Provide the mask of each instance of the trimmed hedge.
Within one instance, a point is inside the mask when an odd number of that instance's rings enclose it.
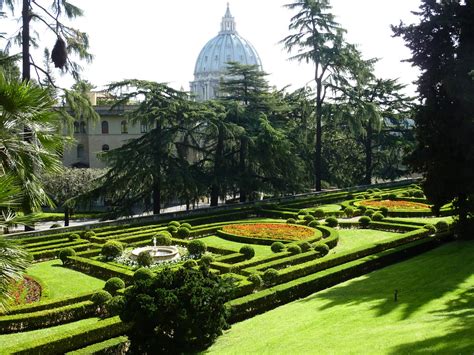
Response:
[[[73,351],[65,353],[68,355],[78,355],[101,354],[120,354],[125,353],[125,351],[128,346],[129,341],[127,336],[118,336],[83,348]]]
[[[83,257],[75,256],[69,258],[68,267],[72,269],[86,273],[91,276],[107,281],[108,279],[114,277],[118,277],[125,281],[126,283],[132,281],[133,272],[129,270],[106,263],[101,262],[85,258]]]

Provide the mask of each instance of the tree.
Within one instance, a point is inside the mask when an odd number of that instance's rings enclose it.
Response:
[[[423,0],[419,11],[415,13],[420,19],[420,23],[407,25],[401,23],[393,28],[394,34],[403,38],[412,53],[410,62],[422,70],[417,82],[421,103],[417,109],[415,118],[417,146],[409,158],[409,162],[415,171],[423,173],[424,177],[423,187],[426,195],[438,211],[442,205],[454,199],[458,210],[461,234],[467,237],[469,233],[467,229],[469,221],[472,221],[474,186],[474,153],[472,141],[474,134],[474,82],[469,74],[474,62],[474,1],[448,0],[442,2]]]
[[[321,191],[322,169],[322,139],[323,105],[326,99],[327,91],[330,86],[334,85],[349,72],[355,73],[366,65],[360,60],[360,54],[353,45],[348,44],[343,37],[344,31],[334,19],[334,15],[330,13],[331,7],[328,0],[298,0],[285,6],[292,10],[297,9],[299,12],[291,18],[289,29],[294,32],[281,40],[288,52],[296,50],[297,54],[289,59],[314,63],[315,99],[315,113],[316,117],[314,166],[315,178],[315,187],[317,191]]]
[[[136,280],[131,287],[125,291],[125,300],[123,308],[120,312],[121,319],[126,322],[131,322],[132,326],[128,333],[132,353],[155,353],[159,352],[170,353],[193,352],[204,349],[212,343],[227,325],[226,321],[227,315],[225,304],[229,299],[233,289],[232,282],[228,279],[224,279],[210,272],[206,266],[202,266],[199,270],[184,268],[176,270],[166,268],[153,277],[143,280]]]

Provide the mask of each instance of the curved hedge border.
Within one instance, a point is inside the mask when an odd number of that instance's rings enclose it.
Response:
[[[66,353],[66,355],[77,355],[100,354],[124,354],[126,349],[128,346],[129,340],[127,336],[121,336],[112,338],[80,349]]]
[[[72,269],[85,273],[91,276],[96,277],[103,280],[107,280],[112,277],[118,277],[125,281],[126,283],[131,281],[133,277],[133,271],[132,271],[105,263],[77,256],[72,256],[74,257],[69,257],[69,261],[67,266]]]

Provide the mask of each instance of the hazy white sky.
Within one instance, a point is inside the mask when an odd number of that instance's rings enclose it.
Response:
[[[209,39],[217,35],[222,17],[225,12],[227,0],[136,0],[132,1],[114,0],[77,0],[72,2],[84,10],[84,17],[73,22],[75,26],[89,34],[91,50],[95,57],[93,63],[84,65],[83,77],[98,86],[127,78],[137,78],[169,83],[172,87],[189,89],[189,83],[193,78],[194,65],[199,52]],[[410,12],[418,9],[419,0],[332,0],[333,11],[338,21],[348,32],[346,37],[349,42],[357,44],[366,58],[377,57],[381,59],[376,68],[377,75],[386,78],[399,78],[402,83],[409,84],[416,79],[417,71],[408,64],[400,61],[411,56],[400,38],[391,38],[390,25],[405,22],[413,22],[417,20]],[[265,71],[269,73],[270,84],[280,88],[290,83],[295,90],[312,79],[312,67],[287,60],[289,56],[279,41],[289,34],[288,27],[292,12],[282,7],[289,0],[230,0],[230,9],[236,21],[238,33],[251,42],[259,53]],[[62,85],[68,85],[71,81],[63,81]]]

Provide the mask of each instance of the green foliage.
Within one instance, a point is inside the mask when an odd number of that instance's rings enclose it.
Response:
[[[143,281],[145,281],[151,279],[154,275],[154,274],[151,270],[142,267],[135,271],[134,275],[133,273],[133,278],[134,282]]]
[[[214,260],[213,256],[209,254],[205,254],[201,256],[200,260],[200,264],[206,266],[206,267],[210,267],[211,264]]]
[[[205,253],[207,249],[207,247],[205,243],[201,240],[197,239],[196,240],[192,240],[187,246],[188,250],[190,255],[198,256],[198,257]]]
[[[183,267],[187,268],[191,268],[199,266],[197,265],[199,264],[195,261],[197,260],[190,259],[186,260],[183,264]]]
[[[296,224],[296,219],[292,218],[288,218],[286,221],[286,223],[291,224]]]
[[[72,248],[68,247],[61,249],[58,253],[58,258],[62,261],[63,265],[67,264],[68,260],[68,257],[73,256],[77,255],[76,254],[75,250]]]
[[[344,214],[349,218],[351,218],[354,214],[354,208],[349,206],[344,209]]]
[[[172,234],[176,234],[177,233],[179,229],[174,225],[170,225],[167,227],[167,231]]]
[[[271,250],[275,253],[281,252],[285,249],[285,245],[283,243],[279,242],[275,242],[271,244]]]
[[[262,287],[264,283],[262,277],[258,274],[254,273],[250,275],[249,275],[247,279],[251,282],[254,288],[254,289],[258,289]]]
[[[153,238],[155,238],[156,242],[156,245],[165,246],[170,246],[172,243],[171,237],[168,233],[164,232],[161,232],[154,235],[151,241],[153,242]]]
[[[96,236],[96,233],[93,231],[85,231],[83,234],[83,238],[88,239],[89,239]]]
[[[246,245],[240,248],[239,252],[244,255],[246,260],[252,259],[255,255],[255,250],[252,246],[248,245]]]
[[[137,262],[140,267],[148,267],[152,265],[153,261],[153,259],[149,251],[141,251],[137,257]]]
[[[320,222],[315,220],[313,221],[311,221],[308,225],[309,227],[314,228],[315,228],[320,225]]]
[[[325,221],[328,226],[331,227],[336,227],[338,225],[338,221],[337,218],[333,217],[327,217]]]
[[[316,218],[324,218],[325,214],[324,209],[320,208],[316,208],[318,209],[315,209],[313,213]]]
[[[168,224],[168,226],[174,226],[178,228],[182,225],[181,224],[179,221],[170,221]]]
[[[80,235],[75,233],[70,233],[72,234],[69,234],[68,238],[70,241],[74,241],[80,238]]]
[[[322,257],[328,254],[330,250],[329,246],[327,244],[321,243],[323,244],[319,244],[315,245],[314,250],[319,253],[320,257]]]
[[[388,215],[388,208],[386,207],[381,207],[379,210],[381,214],[385,217],[389,216]]]
[[[192,228],[192,227],[190,223],[181,223],[180,227],[184,228],[188,228],[190,231]]]
[[[372,217],[372,215],[376,212],[372,209],[366,209],[366,211],[364,213],[365,216]]]
[[[311,221],[315,220],[315,217],[311,215],[305,215],[303,219],[304,219],[304,220],[308,225]]]
[[[263,281],[266,287],[271,286],[277,283],[278,278],[279,274],[278,271],[272,268],[268,268],[270,269],[265,270],[262,276]]]
[[[384,215],[383,214],[379,212],[375,212],[374,214],[373,212],[372,219],[374,221],[382,221],[384,219]]]
[[[290,245],[287,249],[287,251],[291,253],[292,254],[300,254],[302,251],[301,247],[297,245]]]
[[[359,205],[358,208],[362,213],[365,213],[367,209],[367,207],[363,205]]]
[[[227,325],[226,321],[227,315],[225,303],[229,298],[233,290],[231,280],[222,278],[211,273],[205,268],[195,269],[181,268],[175,271],[168,268],[164,269],[148,282],[137,281],[125,293],[125,300],[123,309],[120,316],[123,321],[130,322],[132,326],[128,333],[131,344],[130,350],[134,353],[179,352],[185,352],[202,350],[211,344]]]
[[[436,229],[441,232],[446,231],[449,229],[449,223],[445,221],[438,221],[435,225]]]
[[[310,250],[311,248],[311,244],[309,242],[303,241],[305,242],[300,242],[298,245],[301,249],[302,252],[305,252]]]
[[[117,241],[107,241],[103,246],[100,253],[108,259],[113,259],[119,256],[123,253],[123,244]]]
[[[435,234],[437,232],[437,228],[433,225],[431,224],[427,224],[422,227],[426,229],[431,233],[429,234]]]
[[[109,316],[115,316],[120,314],[123,310],[123,308],[125,304],[125,297],[121,295],[117,295],[108,300],[106,304],[106,309]]]
[[[116,294],[118,290],[125,288],[125,284],[123,280],[117,277],[113,277],[109,279],[108,279],[105,284],[104,286],[104,290],[108,292],[112,295],[114,295]]]
[[[180,238],[188,238],[190,235],[190,229],[182,226],[178,229],[177,234]]]
[[[112,299],[112,295],[108,292],[104,290],[99,290],[101,291],[98,291],[92,295],[91,300],[94,304],[101,306],[101,305],[105,305],[108,301]]]
[[[359,218],[359,224],[364,228],[368,227],[371,221],[371,218],[368,216],[363,216]]]

